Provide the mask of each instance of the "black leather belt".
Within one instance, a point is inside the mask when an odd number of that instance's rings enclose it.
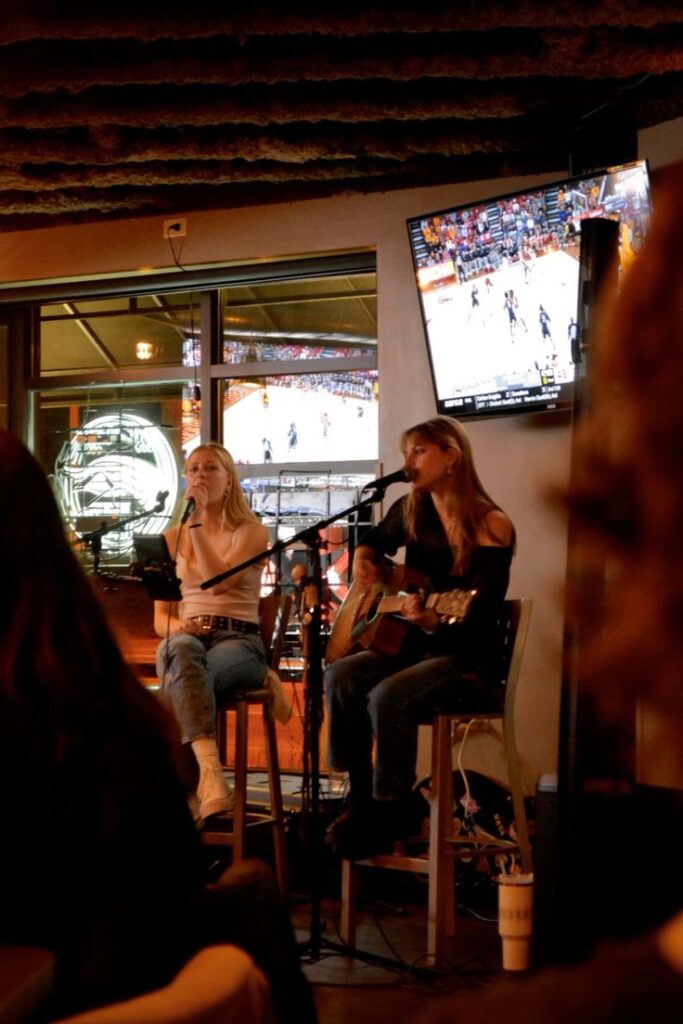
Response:
[[[196,615],[190,617],[190,620],[198,624],[203,632],[238,632],[246,634],[258,634],[260,628],[258,624],[243,620],[225,616],[209,615]]]

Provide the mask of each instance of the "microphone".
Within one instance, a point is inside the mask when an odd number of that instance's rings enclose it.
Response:
[[[409,472],[404,466],[402,468],[368,483],[362,489],[363,491],[373,487],[375,489],[384,488],[396,482],[405,482],[410,479]]]
[[[187,501],[180,521],[180,525],[185,524],[188,519],[195,509],[196,505],[195,499],[191,496]]]
[[[169,491],[159,491],[156,496],[156,500],[157,504],[161,506],[162,510],[165,505],[167,499],[169,495]]]

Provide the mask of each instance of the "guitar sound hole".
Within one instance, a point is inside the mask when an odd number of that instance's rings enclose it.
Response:
[[[366,623],[370,623],[376,616],[382,600],[385,595],[381,592],[375,595],[368,609],[365,619]]]

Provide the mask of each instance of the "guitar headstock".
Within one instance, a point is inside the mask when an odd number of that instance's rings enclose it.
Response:
[[[453,624],[464,620],[474,599],[479,591],[475,589],[468,590],[462,589],[458,589],[444,593],[438,595],[432,607],[443,621]]]

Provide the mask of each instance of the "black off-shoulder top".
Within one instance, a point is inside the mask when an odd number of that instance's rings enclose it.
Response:
[[[416,645],[427,655],[450,654],[455,658],[457,669],[466,674],[474,674],[493,688],[500,682],[500,663],[501,657],[498,618],[508,585],[513,551],[511,546],[479,546],[474,549],[468,567],[460,573],[453,573],[453,553],[436,510],[431,502],[426,503],[424,519],[417,539],[408,540],[406,534],[406,496],[393,503],[384,519],[361,538],[360,543],[371,547],[379,555],[392,557],[404,546],[407,578],[414,586],[422,582],[430,592],[441,593],[456,589],[476,589],[478,593],[465,620],[454,624],[442,623],[433,635],[419,630],[411,631],[409,643]]]

